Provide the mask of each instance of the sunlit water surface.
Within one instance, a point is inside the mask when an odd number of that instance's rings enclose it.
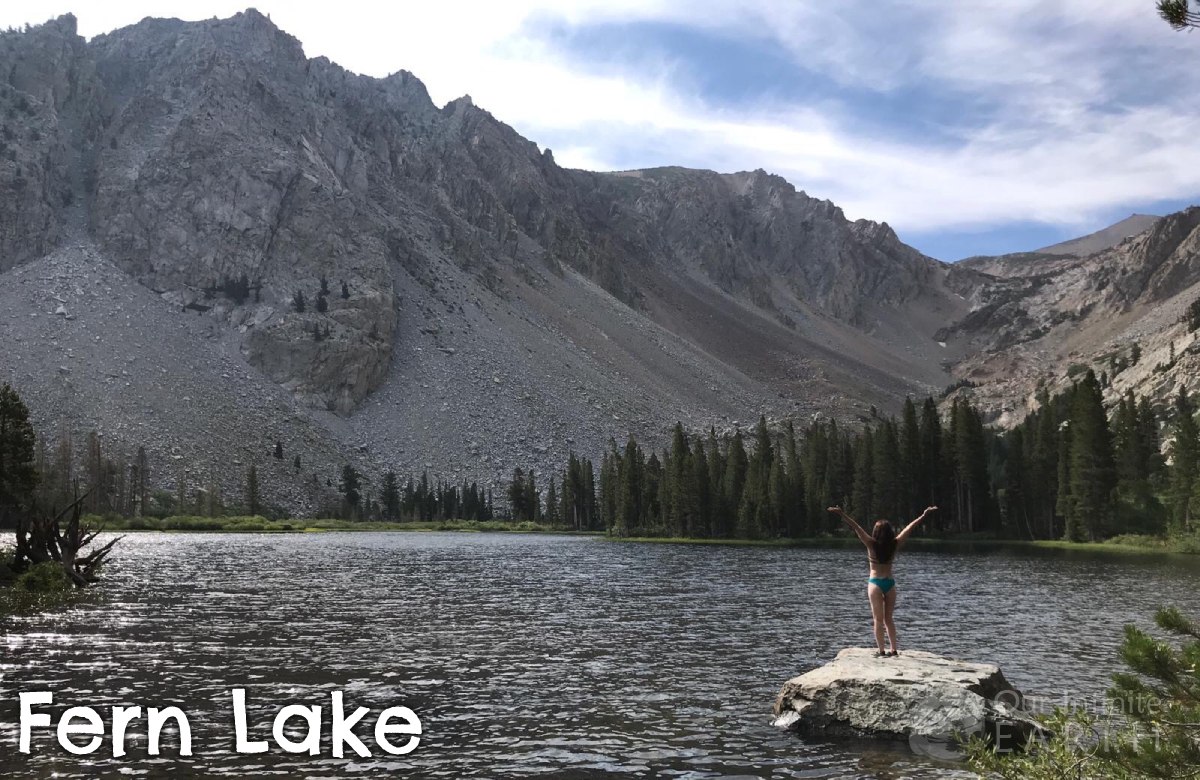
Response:
[[[2,624],[0,671],[0,776],[298,777],[392,776],[429,778],[608,777],[920,778],[969,776],[960,767],[930,762],[901,747],[805,738],[772,727],[770,705],[785,679],[830,659],[841,647],[871,643],[864,554],[858,551],[613,543],[594,538],[450,533],[329,533],[285,535],[131,535],[121,542],[101,590],[70,611]],[[897,561],[902,646],[998,663],[1017,688],[1049,698],[1096,699],[1120,665],[1116,655],[1123,622],[1147,625],[1155,604],[1181,603],[1200,586],[1200,571],[1188,561],[1054,553],[970,555],[910,552]],[[410,706],[420,715],[426,733],[410,755],[341,759],[271,753],[253,756],[234,753],[230,689],[248,689],[253,738],[268,738],[274,711],[289,703],[329,705],[329,691],[344,690],[350,706]],[[93,757],[71,757],[56,744],[52,730],[39,731],[29,757],[17,752],[17,694],[52,690],[56,707],[121,705],[180,706],[194,728],[194,757],[179,759],[171,739],[157,759],[146,756],[143,726],[125,759],[113,759],[108,739]]]

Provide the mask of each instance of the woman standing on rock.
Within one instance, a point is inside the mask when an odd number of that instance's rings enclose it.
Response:
[[[898,548],[924,518],[938,507],[934,506],[927,507],[920,516],[911,522],[898,533],[890,521],[881,519],[876,522],[870,535],[840,507],[834,506],[827,510],[838,515],[855,533],[867,548],[870,570],[868,582],[868,597],[872,611],[874,636],[878,647],[877,657],[898,655],[898,637],[893,618],[893,612],[897,596],[896,585],[892,570],[893,559]],[[884,643],[885,626],[891,647],[891,653],[886,651]]]

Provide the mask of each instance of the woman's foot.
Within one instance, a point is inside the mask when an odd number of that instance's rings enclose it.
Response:
[[[899,655],[899,654],[898,650],[893,649],[891,652],[886,654],[887,655],[894,657]]]
[[[872,656],[878,658],[882,657],[886,657],[890,654],[888,652],[882,649],[878,649]]]

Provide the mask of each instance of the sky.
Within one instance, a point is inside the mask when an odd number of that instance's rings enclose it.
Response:
[[[404,68],[422,79],[438,106],[464,94],[571,167],[608,171],[676,164],[727,172],[760,168],[783,176],[811,196],[832,200],[852,219],[887,221],[906,242],[941,260],[1028,250],[1091,232],[1134,213],[1165,214],[1200,201],[1200,117],[1195,88],[1200,65],[1200,33],[1175,32],[1155,14],[1153,0],[971,0],[483,0],[294,2],[261,0],[253,5],[302,42],[307,56],[325,56],[352,71],[380,77]],[[244,9],[247,2],[110,0],[100,3],[9,1],[0,6],[0,27],[32,25],[69,11],[77,16],[80,34],[91,37],[153,15],[193,19],[225,17]]]

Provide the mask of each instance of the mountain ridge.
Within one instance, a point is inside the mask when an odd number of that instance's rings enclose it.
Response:
[[[840,208],[762,170],[722,174],[675,167],[602,173],[561,168],[545,150],[463,96],[437,109],[419,79],[403,70],[382,79],[356,75],[323,58],[306,58],[300,43],[254,10],[202,23],[149,19],[84,42],[66,16],[23,33],[0,33],[0,60],[10,75],[0,97],[2,132],[22,139],[21,149],[0,158],[0,191],[16,194],[0,212],[0,272],[7,277],[66,243],[88,248],[80,257],[110,264],[161,300],[154,313],[207,324],[211,337],[237,351],[266,398],[282,390],[292,399],[259,418],[265,430],[302,423],[325,436],[319,471],[277,474],[279,501],[305,512],[332,498],[333,470],[338,457],[375,473],[385,468],[500,484],[513,467],[558,468],[571,450],[597,459],[613,437],[655,441],[677,419],[694,428],[739,427],[760,414],[803,421],[817,414],[855,422],[989,368],[982,356],[1031,335],[1000,314],[1038,320],[1047,274],[1008,280],[967,265],[945,265],[902,243],[888,224],[846,219]],[[66,396],[29,379],[27,368],[0,356],[0,374],[54,402],[32,406],[44,430],[88,425]],[[14,336],[42,346],[22,359],[54,365],[62,350],[36,333],[36,317],[13,316]],[[1190,266],[1160,260],[1183,275],[1144,275],[1128,259],[1113,288],[1186,282]],[[152,446],[160,459],[193,446],[205,460],[220,448],[171,431]],[[1162,246],[1135,242],[1147,265],[1188,236],[1163,233]],[[237,490],[239,467],[213,465],[229,491]],[[180,353],[195,352],[194,336],[180,336]],[[151,421],[128,419],[129,427],[145,430]],[[178,426],[205,434],[199,420]]]
[[[1128,217],[1092,233],[1035,250],[1039,254],[1085,256],[1111,248],[1126,239],[1144,232],[1152,227],[1162,217],[1135,213]]]

